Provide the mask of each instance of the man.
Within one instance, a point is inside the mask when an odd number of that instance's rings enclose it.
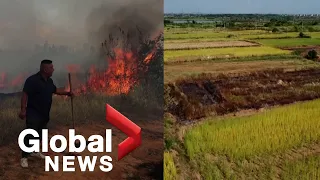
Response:
[[[42,129],[46,129],[46,126],[49,121],[50,117],[49,117],[52,101],[52,94],[62,95],[73,96],[72,92],[67,92],[63,89],[58,89],[53,82],[51,78],[54,71],[53,65],[51,60],[46,59],[42,61],[41,60],[40,71],[26,79],[23,90],[23,94],[21,100],[21,111],[19,115],[20,119],[26,120],[26,128],[36,130],[40,136],[40,142],[41,140]],[[28,167],[28,160],[27,158],[29,155],[38,157],[43,159],[46,157],[40,153],[30,153],[22,151],[21,166],[24,167]],[[31,147],[29,143],[30,139],[35,138],[31,135],[27,135],[24,141],[27,147]]]

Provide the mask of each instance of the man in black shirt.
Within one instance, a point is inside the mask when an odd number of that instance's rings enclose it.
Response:
[[[49,121],[50,117],[50,112],[52,101],[52,94],[72,96],[73,95],[71,92],[67,92],[63,89],[58,89],[53,82],[51,78],[54,71],[53,65],[51,60],[42,60],[40,67],[40,71],[26,79],[23,90],[23,94],[21,100],[21,111],[19,117],[26,120],[26,128],[36,130],[40,136],[40,140],[41,142],[42,129],[46,129],[46,126]],[[22,151],[21,166],[24,167],[28,167],[28,163],[27,158],[29,155],[39,157],[43,159],[46,157],[40,153],[30,153]],[[27,147],[31,147],[29,143],[30,139],[35,138],[31,135],[27,135],[24,140]]]

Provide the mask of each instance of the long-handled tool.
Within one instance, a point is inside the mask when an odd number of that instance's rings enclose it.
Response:
[[[73,96],[71,96],[71,114],[72,112],[71,116],[73,123],[73,128],[75,131],[75,126],[74,115]],[[69,80],[70,92],[72,92],[72,86],[71,75],[72,74],[68,73]],[[75,147],[80,147],[80,142],[78,141],[75,142]]]
[[[73,129],[75,129],[74,115],[73,100],[73,96],[71,96],[71,110],[72,116],[71,116],[73,123]],[[69,82],[70,92],[72,92],[72,86],[71,75],[69,72],[68,76],[69,78]]]

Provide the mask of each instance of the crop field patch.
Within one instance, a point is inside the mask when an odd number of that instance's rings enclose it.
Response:
[[[219,58],[245,57],[255,56],[274,55],[282,55],[289,54],[292,52],[288,50],[282,50],[277,48],[260,46],[262,47],[239,47],[217,48],[204,49],[182,50],[169,50],[165,51],[164,57],[164,61],[184,61],[201,60],[205,60]]]
[[[173,82],[179,79],[186,78],[192,76],[196,76],[200,74],[207,73],[218,75],[222,73],[227,74],[229,76],[235,74],[235,75],[239,74],[251,73],[249,72],[259,71],[277,68],[282,68],[287,71],[299,70],[299,69],[316,67],[320,67],[319,63],[312,61],[304,61],[300,59],[292,57],[293,58],[283,59],[275,57],[274,59],[264,59],[262,57],[252,60],[246,58],[242,62],[242,60],[233,61],[231,62],[223,60],[224,61],[205,61],[183,62],[166,64],[164,68],[165,71],[164,76],[165,83]],[[183,71],[180,70],[183,69]]]
[[[261,44],[245,41],[213,41],[209,42],[198,42],[190,43],[192,42],[180,43],[165,43],[164,45],[164,49],[167,50],[174,50],[193,49],[211,48],[215,48],[234,47],[245,47],[258,46]]]
[[[189,158],[192,163],[197,164],[197,168],[206,179],[220,179],[225,176],[229,179],[246,179],[249,177],[259,177],[259,179],[268,179],[271,177],[278,177],[274,179],[320,179],[320,168],[319,154],[320,150],[320,134],[318,130],[320,126],[318,119],[320,115],[318,108],[320,104],[320,100],[313,100],[315,101],[302,102],[286,106],[273,108],[269,110],[249,116],[225,118],[217,119],[213,118],[209,118],[203,123],[193,126],[186,132],[184,140],[185,149]]]
[[[320,122],[318,119],[320,112],[317,108],[320,104],[320,100],[317,100],[308,102],[299,103],[292,105],[274,108],[265,112],[250,116],[242,117],[236,117],[219,121],[207,121],[204,123],[195,127],[187,133],[185,142],[188,155],[191,159],[196,158],[198,153],[210,153],[223,155],[227,155],[229,158],[242,160],[251,158],[257,156],[269,155],[275,153],[284,152],[285,150],[295,148],[307,143],[317,142],[320,138],[320,133],[318,130],[320,127]]]
[[[246,40],[267,39],[284,39],[297,38],[299,34],[298,32],[292,32],[272,33],[271,31],[255,30],[232,31],[228,31],[224,30],[220,31],[210,31],[206,30],[196,29],[197,30],[183,31],[179,30],[173,31],[168,31],[165,35],[165,39],[168,40],[184,40],[211,39],[211,40],[219,38],[223,38],[233,40],[231,39],[239,40],[243,40],[248,39]],[[320,32],[308,32],[307,34],[313,38],[320,38]]]
[[[313,46],[320,45],[320,39],[310,38],[294,38],[290,39],[264,39],[256,41],[266,46],[279,47],[291,47],[308,46]]]

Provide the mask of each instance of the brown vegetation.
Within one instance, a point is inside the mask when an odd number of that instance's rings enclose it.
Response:
[[[165,107],[167,111],[177,116],[182,120],[187,120],[198,119],[213,114],[221,115],[245,109],[258,109],[270,106],[288,104],[297,101],[302,101],[315,99],[320,97],[320,68],[309,69],[286,72],[281,69],[270,70],[255,72],[245,75],[241,75],[234,77],[224,75],[216,76],[212,76],[212,74],[203,74],[196,77],[192,77],[176,81],[176,83],[170,83],[165,86]]]

